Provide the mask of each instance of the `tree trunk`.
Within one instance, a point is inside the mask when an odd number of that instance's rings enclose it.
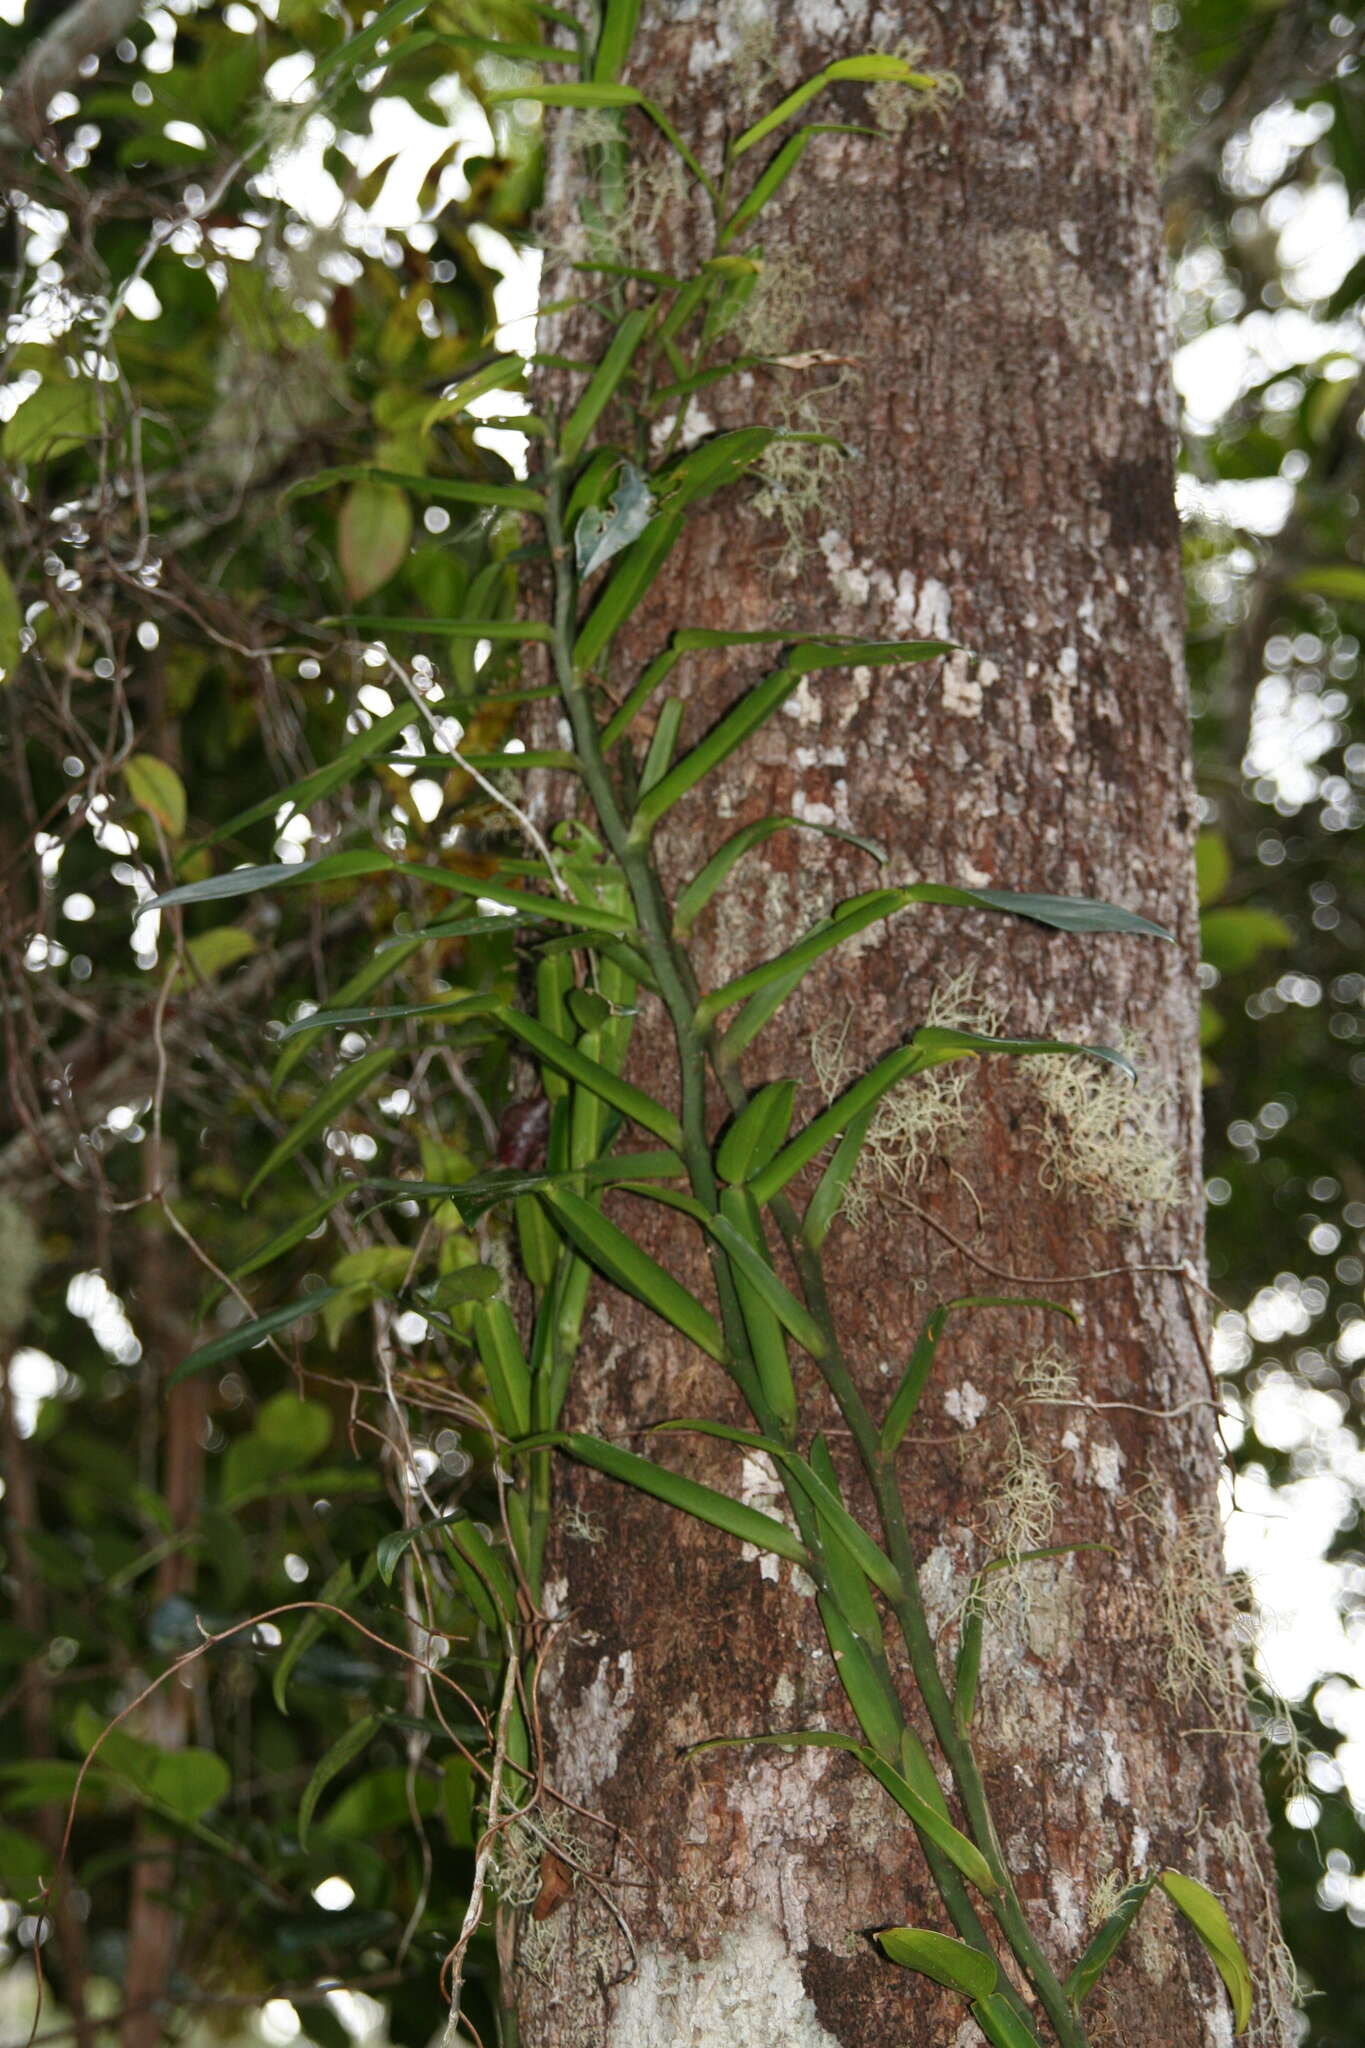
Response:
[[[703,985],[713,985],[787,944],[838,901],[885,879],[1099,896],[1165,923],[1180,941],[1074,936],[946,907],[922,907],[828,958],[748,1055],[746,1081],[799,1076],[802,1114],[928,1019],[1083,1040],[1135,1039],[1141,1089],[1131,1100],[1073,1068],[983,1060],[961,1082],[927,1083],[882,1135],[883,1170],[826,1243],[837,1311],[865,1390],[881,1405],[931,1307],[966,1294],[1046,1295],[1072,1310],[977,1308],[951,1320],[899,1471],[947,1668],[972,1574],[994,1556],[1049,1543],[1111,1545],[1001,1574],[986,1629],[978,1740],[1003,1845],[1036,1931],[1062,1974],[1088,1941],[1095,1888],[1162,1864],[1203,1878],[1223,1898],[1259,1979],[1254,2041],[1292,2039],[1265,1960],[1275,1932],[1257,1773],[1217,1535],[1218,1444],[1204,1332],[1190,783],[1159,219],[1152,156],[1147,0],[964,0],[876,9],[852,0],[790,0],[765,8],[647,3],[627,75],[708,146],[835,57],[898,46],[959,75],[963,97],[885,141],[824,134],[764,220],[768,352],[826,351],[854,366],[757,373],[731,411],[708,390],[696,431],[759,415],[833,428],[859,451],[840,477],[825,461],[796,562],[743,488],[696,517],[612,672],[619,692],[673,626],[784,627],[957,640],[978,658],[813,677],[703,798],[679,807],[663,844],[669,873],[684,879],[739,822],[777,811],[870,834],[890,851],[883,875],[844,843],[794,831],[766,841],[698,931]],[[894,1923],[945,1925],[911,1830],[853,1762],[828,1750],[683,1752],[706,1736],[848,1724],[813,1603],[779,1566],[603,1478],[572,1471],[551,1563],[551,1609],[566,1619],[542,1692],[553,1779],[611,1825],[610,1886],[635,1948],[582,1880],[521,1934],[519,2000],[525,2048],[873,2048],[980,2040],[960,1999],[881,1959],[866,1931]],[[720,1373],[642,1310],[603,1289],[572,1401],[572,1425],[620,1435],[671,1417],[728,1413]],[[1230,2042],[1229,2004],[1208,1960],[1158,1897],[1085,2009],[1093,2041],[1159,2048]],[[669,1457],[715,1483],[764,1499],[769,1475],[726,1447],[674,1441]],[[689,670],[688,740],[758,671],[729,655]],[[562,240],[575,192],[572,123],[551,142],[550,236]],[[690,1234],[634,1209],[629,1224],[658,1256],[701,1278]],[[657,243],[670,268],[697,257],[692,213],[665,207]],[[857,123],[883,116],[861,87],[839,87],[804,118]],[[637,1070],[654,1088],[671,1048],[662,1023],[641,1022]],[[838,1422],[812,1383],[802,1386],[804,1428]],[[581,1845],[600,1870],[607,1838],[584,1822]]]

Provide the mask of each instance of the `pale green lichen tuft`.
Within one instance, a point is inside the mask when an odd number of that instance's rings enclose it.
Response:
[[[1040,1181],[1047,1189],[1069,1191],[1088,1199],[1102,1223],[1110,1225],[1132,1220],[1144,1212],[1164,1213],[1180,1201],[1185,1188],[1179,1159],[1166,1134],[1174,1109],[1169,1089],[1137,1087],[1119,1071],[1080,1055],[1031,1062],[1030,1075],[1048,1114],[1041,1131]]]
[[[1094,1886],[1087,1902],[1087,1924],[1091,1930],[1097,1929],[1115,1912],[1131,1879],[1121,1869],[1116,1868],[1103,1875]]]
[[[856,1168],[845,1193],[842,1212],[855,1229],[863,1225],[879,1202],[905,1194],[923,1178],[938,1147],[969,1129],[975,1115],[970,1061],[948,1063],[909,1079],[887,1093],[872,1120]],[[925,1020],[928,1025],[994,1035],[1001,1029],[1001,1012],[978,992],[974,970],[969,966],[939,985],[931,996]],[[847,1045],[852,1010],[841,1025],[830,1023],[818,1030],[812,1042],[812,1062],[817,1082],[827,1099],[833,1100],[855,1076]]]
[[[21,1328],[28,1315],[33,1282],[42,1264],[41,1241],[27,1213],[16,1202],[0,1197],[0,1336],[11,1336]]]

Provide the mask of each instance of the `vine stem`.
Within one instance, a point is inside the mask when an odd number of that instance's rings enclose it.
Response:
[[[720,1207],[706,1118],[708,1060],[733,1108],[741,1108],[749,1097],[738,1075],[715,1057],[714,1034],[697,1023],[698,990],[689,960],[673,934],[665,896],[647,844],[634,842],[601,748],[595,717],[573,659],[577,589],[563,522],[563,477],[555,468],[546,479],[546,527],[554,584],[551,656],[590,802],[629,888],[640,926],[642,948],[673,1026],[680,1066],[683,1160],[694,1195],[711,1215]],[[959,1728],[937,1662],[919,1588],[917,1566],[894,1474],[880,1450],[876,1430],[837,1343],[819,1256],[803,1245],[792,1205],[783,1197],[772,1205],[808,1301],[830,1345],[821,1369],[854,1439],[904,1591],[893,1604],[918,1689],[968,1818],[1000,1887],[990,1907],[1011,1952],[1038,1996],[1062,2048],[1086,2048],[1084,2031],[1027,1921],[1004,1860],[972,1746]],[[793,1441],[795,1428],[778,1424],[762,1399],[727,1258],[715,1245],[710,1248],[732,1372],[762,1431]],[[920,1836],[935,1884],[955,1926],[972,1947],[991,1954],[990,1940],[959,1874],[933,1843]],[[822,1590],[828,1591],[818,1518],[796,1491],[788,1494]],[[1015,1986],[1003,1976],[999,1989],[1031,2030],[1033,2017]],[[875,1666],[902,1722],[904,1717],[885,1658]]]

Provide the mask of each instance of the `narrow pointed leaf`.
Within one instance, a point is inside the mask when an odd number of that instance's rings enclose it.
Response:
[[[994,1992],[1000,1975],[994,1958],[958,1939],[921,1928],[899,1927],[877,1931],[875,1939],[890,1959],[972,1999],[986,1998]]]
[[[660,709],[640,776],[639,789],[642,794],[649,791],[662,780],[672,761],[678,735],[685,709],[681,699],[667,699]]]
[[[759,1390],[766,1409],[777,1426],[794,1429],[797,1417],[797,1402],[783,1325],[770,1296],[763,1288],[756,1286],[746,1263],[730,1258],[730,1270],[750,1346]],[[726,1187],[720,1193],[722,1215],[750,1247],[761,1268],[768,1271],[767,1247],[759,1212],[742,1188]],[[703,1211],[703,1228],[709,1221]]]
[[[496,1014],[500,1023],[524,1042],[542,1061],[602,1099],[678,1151],[684,1143],[682,1127],[674,1114],[638,1088],[521,1012],[502,1007]]]
[[[795,672],[781,668],[743,696],[702,741],[685,756],[674,769],[640,799],[630,826],[630,840],[637,845],[646,842],[655,823],[669,808],[728,757],[763,724],[796,687],[799,679]]]
[[[1126,1887],[1113,1913],[1106,1918],[1065,1981],[1064,1990],[1073,2007],[1079,2008],[1091,1991],[1129,1931],[1139,1911],[1157,1880],[1158,1872],[1153,1872],[1145,1878]]]
[[[639,17],[641,0],[606,0],[597,45],[593,57],[592,76],[595,81],[613,81],[618,79],[628,57]]]
[[[418,930],[410,933],[400,940],[380,946],[370,959],[334,993],[337,1006],[350,1005],[398,971],[418,950],[428,934]],[[311,1017],[298,1019],[280,1034],[280,1042],[284,1046],[271,1071],[271,1089],[277,1098],[284,1083],[321,1031],[315,1027],[310,1036],[310,1027],[318,1013],[314,1012]]]
[[[190,883],[177,885],[137,906],[139,915],[148,910],[219,900],[286,886],[318,885],[392,871],[395,865],[391,855],[355,850],[297,863],[273,863],[243,867]]]
[[[788,1135],[794,1105],[796,1085],[794,1081],[784,1080],[767,1084],[757,1092],[736,1118],[719,1146],[716,1157],[716,1170],[722,1180],[738,1185],[769,1162]]]
[[[710,1312],[673,1277],[603,1215],[567,1189],[545,1189],[542,1194],[553,1215],[577,1248],[611,1280],[655,1311],[718,1362],[724,1358],[725,1349],[721,1329]]]
[[[433,500],[493,509],[543,513],[546,505],[542,495],[528,486],[396,471],[370,465],[345,465],[310,474],[291,485],[285,494],[288,499],[311,495],[340,483],[362,482],[396,486]]]
[[[531,1446],[544,1441],[564,1449],[571,1455],[609,1476],[631,1485],[747,1543],[803,1566],[810,1562],[801,1540],[780,1520],[617,1445],[584,1434],[556,1434],[541,1439],[530,1439]]]
[[[1003,1994],[997,1993],[990,1998],[972,2003],[972,2014],[992,2048],[1039,2048],[1039,2037],[1033,2027],[1007,2000]]]
[[[531,620],[447,618],[426,616],[385,616],[349,614],[321,622],[344,627],[356,635],[382,636],[397,633],[476,641],[548,644],[553,640],[553,629],[546,622]]]
[[[228,1277],[238,1282],[269,1264],[309,1236],[340,1201],[353,1192],[355,1184],[349,1182],[332,1189],[286,1226],[263,1243],[230,1271]]]
[[[849,1123],[807,1205],[801,1228],[802,1240],[813,1250],[819,1250],[841,1208],[848,1185],[854,1173],[876,1107],[874,1103],[865,1109]]]
[[[904,1374],[887,1412],[880,1436],[881,1448],[885,1454],[894,1453],[917,1409],[929,1377],[938,1343],[949,1315],[963,1309],[999,1307],[1040,1308],[1054,1311],[1075,1322],[1075,1311],[1048,1298],[986,1295],[956,1298],[941,1304],[929,1313],[921,1329]]]
[[[599,661],[613,635],[628,618],[650,588],[661,565],[682,531],[682,518],[677,512],[662,512],[651,521],[638,540],[621,554],[605,588],[577,634],[573,652],[574,668],[580,674],[586,673]]]
[[[1253,1981],[1247,1961],[1222,1905],[1212,1893],[1196,1880],[1171,1870],[1162,1870],[1157,1883],[1197,1933],[1223,1979],[1233,2007],[1235,2033],[1242,2033],[1250,2022],[1253,2002]]]
[[[689,936],[698,918],[741,858],[749,851],[777,832],[788,829],[813,831],[855,846],[881,864],[886,860],[885,850],[875,841],[839,827],[820,824],[784,813],[759,819],[740,829],[711,856],[677,898],[673,924],[675,937],[683,940]]]
[[[350,1726],[328,1749],[315,1767],[302,1796],[298,1810],[297,1827],[300,1848],[306,1848],[313,1816],[319,1799],[330,1782],[367,1747],[383,1724],[379,1716],[365,1715]]]
[[[874,1753],[868,1752],[867,1767],[924,1835],[935,1843],[963,1875],[985,1893],[995,1893],[999,1887],[988,1862],[980,1850],[930,1803],[914,1790],[902,1775]]]
[[[843,81],[874,83],[899,83],[921,91],[932,91],[936,81],[930,76],[914,70],[905,60],[887,53],[869,53],[865,55],[835,61],[804,82],[737,138],[731,146],[730,156],[736,157],[746,152],[781,126],[814,97],[831,85]]]
[[[284,1028],[277,1036],[281,1044],[300,1033],[347,1027],[373,1027],[383,1023],[417,1018],[449,1023],[490,1012],[495,1005],[488,996],[468,996],[452,990],[447,995],[424,1001],[367,1008],[362,1007],[315,1011]]]
[[[267,1178],[322,1130],[360,1095],[374,1078],[402,1055],[403,1047],[395,1045],[377,1049],[347,1065],[315,1099],[307,1112],[289,1130],[249,1180],[242,1197],[244,1204]]]
[[[779,1321],[814,1358],[822,1358],[828,1353],[828,1342],[816,1322],[784,1285],[764,1258],[725,1215],[708,1218],[708,1227],[743,1277],[776,1316]]]
[[[507,355],[496,359],[457,384],[431,406],[422,419],[423,435],[438,421],[463,412],[473,400],[499,388],[520,389],[525,380],[526,366],[523,356]]]
[[[531,1372],[523,1352],[512,1317],[504,1302],[494,1300],[475,1308],[473,1320],[475,1339],[489,1385],[499,1426],[507,1436],[525,1436],[531,1429]]]
[[[268,1337],[302,1319],[315,1314],[342,1290],[330,1287],[319,1289],[233,1327],[226,1333],[189,1353],[169,1376],[168,1384],[172,1385],[253,1347]]]
[[[565,423],[560,436],[560,451],[564,461],[576,461],[601,415],[611,401],[629,369],[649,321],[649,308],[635,308],[626,314],[585,391]]]

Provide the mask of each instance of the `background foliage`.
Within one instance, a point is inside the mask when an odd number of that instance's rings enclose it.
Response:
[[[421,1003],[447,991],[516,991],[517,933],[492,917],[434,947],[410,939],[462,900],[401,868],[441,867],[474,890],[518,844],[487,790],[518,717],[512,645],[416,635],[412,647],[469,697],[461,735],[438,733],[355,617],[511,616],[517,521],[469,504],[460,484],[516,486],[506,439],[457,424],[442,396],[491,360],[497,283],[529,240],[538,177],[534,122],[487,99],[525,74],[479,39],[538,40],[546,9],[453,0],[386,9],[365,40],[311,0],[150,10],[57,97],[43,160],[10,152],[1,454],[14,480],[2,551],[4,1033],[0,1321],[9,1358],[0,1711],[7,1998],[31,2003],[34,1878],[50,1864],[80,1760],[97,1730],[208,1629],[224,1636],[129,1715],[85,1782],[70,1851],[79,1892],[55,1939],[42,2033],[121,2007],[130,1954],[156,1954],[158,1890],[173,1888],[185,1927],[170,1988],[191,2035],[426,2040],[441,2025],[440,1962],[458,1933],[471,1875],[470,1798],[499,1648],[461,1579],[384,1540],[458,1505],[496,1521],[468,1306],[511,1251],[498,1226],[361,1185],[369,1175],[457,1180],[535,1155],[525,1079],[473,1025],[433,1047],[401,1016],[375,1032],[279,1033],[317,1006]],[[1275,1606],[1274,1516],[1292,1522],[1291,1584],[1312,1584],[1331,1626],[1267,1632],[1269,1767],[1289,1939],[1312,1983],[1311,2040],[1345,2044],[1365,2034],[1357,1926],[1365,1919],[1365,1846],[1342,1771],[1365,1793],[1361,1654],[1365,1185],[1357,1147],[1365,1053],[1360,836],[1365,739],[1357,681],[1365,586],[1359,519],[1365,120],[1358,7],[1196,0],[1155,9],[1181,362],[1196,733],[1204,792],[1210,1245],[1239,1509],[1232,1542]],[[380,847],[399,865],[175,913],[137,910],[159,887],[252,862]],[[492,1926],[472,1951],[470,2018],[494,2033]],[[52,17],[35,6],[0,39],[6,76]],[[248,1354],[238,1324],[318,1294]],[[133,2012],[123,2040],[161,2039],[161,2015]],[[409,485],[324,474],[356,467],[426,479]],[[479,403],[496,418],[521,402],[496,384]],[[212,1342],[219,1354],[172,1383],[188,1354]],[[300,1599],[330,1606],[251,1621]],[[281,1146],[285,1165],[242,1201]]]

